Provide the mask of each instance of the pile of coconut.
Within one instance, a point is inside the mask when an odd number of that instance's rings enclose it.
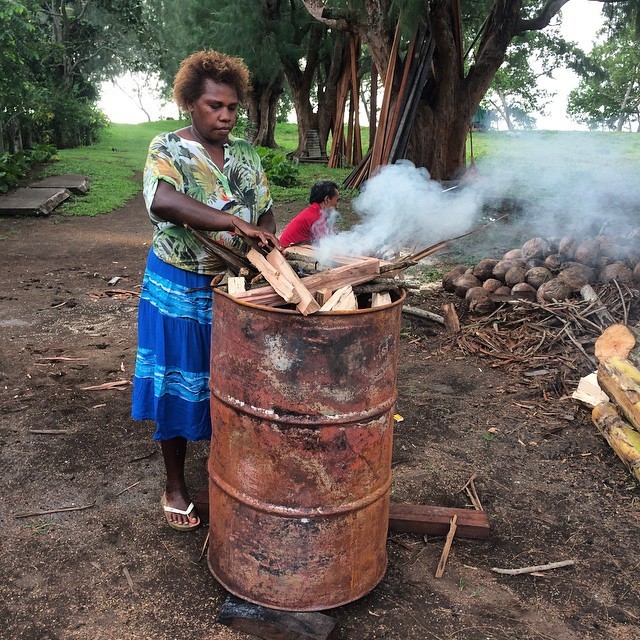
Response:
[[[579,240],[572,236],[567,236],[560,239],[536,237],[525,242],[522,247],[510,250],[500,259],[483,259],[473,267],[459,265],[444,275],[442,281],[443,289],[467,300],[470,312],[481,315],[491,313],[502,300],[517,298],[542,303],[567,300],[578,295],[586,285],[616,281],[631,286],[640,286],[640,227],[622,237],[598,236],[592,239]]]

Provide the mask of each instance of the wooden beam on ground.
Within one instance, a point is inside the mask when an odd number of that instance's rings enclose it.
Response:
[[[267,640],[339,640],[338,620],[320,612],[291,612],[272,609],[247,602],[233,595],[229,595],[223,604],[216,618],[216,622],[227,626],[233,630]]]
[[[452,517],[457,515],[457,526],[456,535],[461,538],[484,539],[489,538],[490,528],[488,517],[485,511],[450,508],[429,505],[407,504],[392,504],[390,505],[389,520],[389,530],[395,532],[416,533],[437,536],[445,536],[449,531]]]
[[[19,188],[7,195],[0,196],[0,215],[48,216],[52,210],[71,196],[71,192],[63,188]]]
[[[363,258],[357,263],[346,265],[324,271],[300,279],[311,294],[315,294],[318,290],[327,288],[335,290],[343,286],[359,284],[369,281],[380,274],[380,261],[374,258]],[[237,295],[237,299],[254,304],[273,306],[283,303],[281,297],[277,294],[272,286],[253,289]]]
[[[45,188],[68,189],[71,193],[81,195],[87,193],[89,189],[89,181],[88,177],[81,174],[60,174],[62,175],[51,176],[29,184],[29,188]]]

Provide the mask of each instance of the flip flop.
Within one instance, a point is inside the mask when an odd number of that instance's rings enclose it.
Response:
[[[175,530],[184,531],[189,531],[197,529],[201,524],[200,518],[196,515],[197,519],[196,523],[184,524],[180,524],[173,522],[170,518],[169,514],[172,513],[187,516],[189,516],[195,507],[193,502],[190,503],[186,510],[178,509],[167,505],[165,501],[165,496],[163,495],[161,503],[168,525]]]

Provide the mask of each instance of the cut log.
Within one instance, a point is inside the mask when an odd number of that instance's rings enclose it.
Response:
[[[300,297],[293,285],[282,273],[266,260],[262,254],[252,248],[247,254],[247,258],[260,272],[269,283],[275,292],[286,302],[296,303],[300,302]],[[243,297],[238,294],[237,298]],[[244,292],[248,294],[252,292]]]
[[[623,324],[613,324],[605,329],[595,343],[595,355],[599,362],[601,362],[609,357],[614,356],[621,358],[627,358],[634,347],[636,343],[636,338],[629,328]]]
[[[380,260],[373,258],[363,258],[359,262],[325,271],[302,278],[303,283],[309,292],[313,294],[320,289],[328,288],[334,291],[343,286],[359,284],[369,281],[380,274]],[[267,286],[250,290],[237,296],[238,299],[254,304],[274,306],[282,303],[281,297],[277,294],[272,286]]]
[[[229,295],[236,296],[237,294],[246,290],[246,282],[244,277],[229,277],[227,284],[227,290]]]
[[[457,516],[457,528],[456,535],[462,538],[485,539],[489,537],[490,529],[488,517],[485,511],[471,510],[427,505],[407,504],[391,504],[389,515],[389,530],[396,532],[416,533],[437,536],[446,536],[450,528],[450,523],[453,516]]]
[[[340,311],[356,310],[358,307],[355,295],[351,286],[347,285],[336,290],[325,304],[320,309],[320,311]]]
[[[612,403],[606,401],[596,406],[592,411],[592,421],[617,455],[627,467],[637,481],[640,481],[640,434],[623,420]]]
[[[619,408],[626,418],[640,432],[640,370],[633,365],[629,360],[612,356],[600,363],[598,370],[598,381],[600,385]]]
[[[250,603],[232,595],[228,595],[216,618],[216,622],[227,626],[239,632],[267,640],[338,640],[338,620],[320,612],[293,612],[277,610]]]
[[[377,307],[386,305],[391,304],[391,298],[390,293],[386,292],[372,292],[372,298],[371,307]]]
[[[274,249],[266,255],[266,260],[286,278],[292,285],[300,300],[297,305],[297,309],[304,315],[317,312],[320,308],[320,306],[314,297],[309,291],[280,251]]]

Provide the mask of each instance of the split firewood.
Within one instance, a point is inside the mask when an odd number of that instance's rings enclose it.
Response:
[[[386,292],[372,292],[372,298],[371,307],[377,307],[386,305],[391,304],[391,298],[390,293]]]
[[[236,296],[237,294],[246,290],[246,282],[244,277],[229,277],[227,285],[227,290],[229,295]]]
[[[629,328],[623,324],[613,324],[605,329],[599,338],[595,341],[595,355],[600,363],[607,358],[612,356],[616,356],[622,358],[627,358],[629,354],[636,344],[636,338]]]
[[[261,273],[269,283],[275,292],[286,302],[296,303],[300,302],[300,295],[296,292],[292,283],[283,276],[281,272],[270,264],[262,254],[253,248],[247,252],[247,258]],[[238,295],[235,297],[239,298],[242,296]]]
[[[321,307],[329,300],[333,292],[332,290],[327,288],[323,288],[318,290],[315,294],[316,299],[318,303]]]
[[[313,295],[320,289],[328,288],[334,291],[343,286],[359,284],[370,281],[380,274],[380,260],[373,258],[363,258],[356,263],[342,266],[305,277],[301,279],[306,288]],[[277,294],[272,286],[268,286],[249,290],[236,296],[238,299],[255,304],[271,306],[282,304],[281,296]]]
[[[604,402],[595,407],[592,411],[592,421],[614,451],[638,481],[640,481],[640,434],[623,420],[612,403]]]
[[[626,418],[640,432],[640,371],[629,360],[612,356],[600,363],[598,370],[598,381],[600,385],[620,409]]]
[[[320,309],[320,311],[356,310],[358,308],[356,299],[351,286],[347,285],[336,290],[325,304]]]
[[[311,313],[314,313],[320,309],[320,306],[313,296],[309,291],[279,250],[273,249],[267,254],[266,258],[267,262],[280,272],[280,274],[290,282],[300,299],[297,305],[297,309],[305,316]]]

